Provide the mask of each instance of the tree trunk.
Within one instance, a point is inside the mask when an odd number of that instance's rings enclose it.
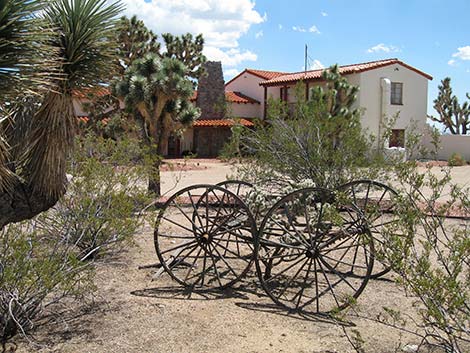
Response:
[[[59,196],[53,197],[48,196],[42,193],[33,192],[32,188],[18,182],[10,193],[4,192],[0,194],[0,230],[6,225],[10,223],[23,221],[23,220],[32,218],[38,214],[47,210],[55,205],[59,198]]]
[[[160,158],[158,158],[153,164],[151,174],[149,175],[148,192],[153,194],[156,196],[161,196],[161,188],[160,171],[160,167],[162,163]]]

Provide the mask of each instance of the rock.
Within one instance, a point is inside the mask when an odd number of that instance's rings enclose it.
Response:
[[[414,344],[407,344],[409,345],[405,345],[402,349],[403,352],[408,353],[414,353],[418,351],[419,346]]]

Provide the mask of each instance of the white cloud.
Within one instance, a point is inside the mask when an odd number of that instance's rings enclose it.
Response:
[[[238,69],[234,68],[230,69],[224,70],[224,77],[226,77],[230,79],[236,76],[240,71]]]
[[[126,6],[125,14],[129,16],[136,15],[144,21],[146,25],[156,33],[169,32],[175,34],[191,33],[196,34],[202,33],[205,41],[205,53],[209,60],[218,60],[222,57],[224,66],[229,66],[240,59],[232,59],[228,53],[234,50],[242,57],[252,60],[257,55],[239,48],[238,40],[247,33],[251,26],[267,21],[267,13],[262,16],[255,8],[255,2],[251,0],[225,1],[215,0],[154,0],[150,2],[143,0],[122,0]],[[211,54],[217,54],[213,58]]]
[[[293,25],[292,30],[299,32],[305,32],[308,31],[304,28],[299,26],[294,26]]]
[[[312,33],[320,34],[321,33],[315,25],[313,25],[309,28],[309,32]]]
[[[448,65],[453,66],[457,65],[456,64],[456,60],[452,59],[451,58],[448,62]]]
[[[219,48],[207,46],[204,49],[204,53],[209,59],[217,61],[221,61],[225,66],[230,67],[236,66],[245,61],[257,61],[257,55],[249,50],[241,51],[237,48],[232,48],[228,50],[223,50]]]
[[[307,32],[319,34],[321,33],[315,25],[312,25],[308,30],[303,27],[299,26],[294,26],[293,25],[292,30],[295,31],[303,33]]]
[[[263,31],[262,30],[260,31],[255,34],[255,38],[257,39],[263,36]]]
[[[375,53],[380,52],[391,53],[398,52],[402,51],[397,47],[392,45],[386,45],[383,43],[381,43],[368,49],[367,50],[368,53]]]
[[[279,30],[282,30],[283,29],[283,25],[281,24],[278,25]]]
[[[459,50],[451,56],[463,60],[470,60],[470,46],[463,46],[465,47],[460,47],[456,50]]]
[[[327,13],[323,11],[322,10],[321,14],[323,17],[327,17],[328,15],[328,13]]]
[[[310,63],[309,70],[313,70],[324,69],[325,67],[319,60],[315,59],[316,60],[312,60],[314,61]]]

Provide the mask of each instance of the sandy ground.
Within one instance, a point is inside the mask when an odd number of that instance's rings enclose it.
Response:
[[[156,268],[144,267],[157,263],[154,247],[152,226],[146,226],[136,236],[136,245],[113,262],[98,267],[96,282],[98,288],[93,307],[74,308],[63,314],[57,322],[38,329],[35,335],[37,341],[34,345],[24,341],[19,341],[18,352],[59,352],[70,353],[101,352],[308,352],[316,353],[355,352],[346,335],[350,337],[358,330],[365,342],[365,351],[378,353],[401,352],[401,347],[420,343],[418,338],[373,321],[382,314],[385,306],[415,317],[414,299],[407,297],[401,288],[397,287],[390,274],[379,280],[371,280],[358,300],[357,308],[345,316],[345,323],[341,324],[325,317],[293,314],[275,306],[259,286],[255,273],[251,271],[247,278],[232,289],[200,295],[186,292],[166,274],[154,279]],[[223,180],[233,172],[231,166],[220,162],[201,161],[199,165],[202,169],[185,172],[163,172],[163,191],[170,193],[185,186],[197,183],[214,183]],[[470,167],[460,167],[453,170],[458,182],[465,185],[470,180]],[[409,319],[408,328],[414,329]]]

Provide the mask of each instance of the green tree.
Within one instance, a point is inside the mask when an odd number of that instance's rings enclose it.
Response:
[[[439,115],[439,117],[429,116],[431,120],[444,124],[445,130],[449,130],[453,134],[461,134],[466,135],[470,128],[470,105],[467,101],[462,104],[460,104],[457,97],[453,93],[451,86],[451,79],[448,77],[441,81],[441,85],[437,86],[439,90],[437,98],[433,101],[434,105],[433,106]],[[470,99],[468,92],[466,97]]]
[[[3,188],[0,192],[0,228],[8,223],[32,217],[54,205],[65,190],[66,177],[65,170],[67,157],[73,146],[76,122],[72,102],[72,91],[95,85],[106,80],[110,62],[114,62],[115,48],[112,37],[115,32],[116,17],[122,8],[118,2],[110,4],[105,0],[61,0],[50,2],[39,2],[23,0],[2,0],[0,8],[0,21],[17,22],[17,27],[24,26],[29,21],[34,21],[29,25],[34,32],[40,32],[43,28],[34,22],[39,15],[49,29],[53,29],[53,35],[47,40],[60,60],[57,67],[51,67],[50,71],[61,76],[50,80],[51,88],[33,100],[19,97],[15,102],[8,98],[5,90],[0,91],[0,100],[3,104],[1,125],[2,145],[0,152],[1,175]],[[8,69],[7,65],[4,75],[13,80],[22,74],[22,69]],[[26,43],[23,51],[16,54],[23,62],[28,60]],[[3,59],[14,54],[14,50],[1,47]],[[28,46],[41,47],[42,43],[31,39]],[[10,174],[9,183],[5,183],[5,170]],[[41,10],[40,15],[25,10]],[[2,40],[9,41],[2,31]],[[26,66],[35,64],[31,61]],[[14,133],[22,130],[23,134]],[[31,4],[38,7],[27,7]],[[13,39],[20,43],[21,39]]]
[[[144,123],[145,131],[145,141],[149,148],[150,153],[153,157],[164,155],[170,134],[178,129],[188,125],[198,116],[198,110],[188,101],[193,92],[193,85],[186,75],[188,70],[182,62],[174,58],[161,58],[155,54],[149,53],[142,58],[135,60],[127,70],[123,80],[117,83],[114,88],[116,96],[124,98],[125,105],[131,109],[137,109]],[[157,195],[161,195],[159,171],[161,159],[155,158],[154,167],[149,180],[149,190]]]
[[[194,79],[198,79],[204,72],[202,65],[206,60],[205,56],[202,53],[204,42],[202,34],[200,34],[194,37],[189,33],[179,36],[175,36],[169,33],[162,34],[165,43],[166,51],[163,55],[165,57],[178,59],[185,64],[188,76]]]
[[[138,20],[136,16],[129,18],[124,16],[120,19],[117,34],[117,36],[119,67],[118,75],[123,76],[126,68],[130,66],[134,60],[141,58],[148,53],[160,54],[160,43],[157,41],[159,37],[146,27],[142,20]]]
[[[291,114],[284,103],[271,100],[266,126],[252,131],[247,129],[241,140],[242,150],[253,153],[253,163],[246,170],[250,175],[256,174],[256,178],[267,178],[264,182],[279,183],[283,189],[287,183],[308,183],[321,187],[334,187],[349,180],[360,171],[363,166],[367,165],[370,157],[371,144],[362,130],[360,120],[362,112],[354,107],[358,88],[350,84],[339,73],[336,65],[324,72],[326,87],[319,86],[312,88],[309,101],[305,101],[305,89],[304,85],[296,87],[297,102]]]
[[[141,135],[147,147],[149,159],[153,160],[154,167],[153,172],[149,179],[149,191],[160,195],[159,169],[161,162],[161,158],[165,153],[169,137],[174,132],[189,125],[197,117],[198,112],[189,102],[194,86],[194,82],[203,72],[202,64],[206,60],[202,53],[204,41],[202,35],[193,36],[189,33],[178,37],[168,33],[162,34],[166,50],[162,53],[156,41],[157,36],[145,26],[143,22],[134,17],[130,19],[122,18],[118,40],[125,42],[120,44],[119,59],[125,69],[122,75],[120,73],[113,86],[113,94],[124,100],[127,110],[136,120],[141,127]]]

